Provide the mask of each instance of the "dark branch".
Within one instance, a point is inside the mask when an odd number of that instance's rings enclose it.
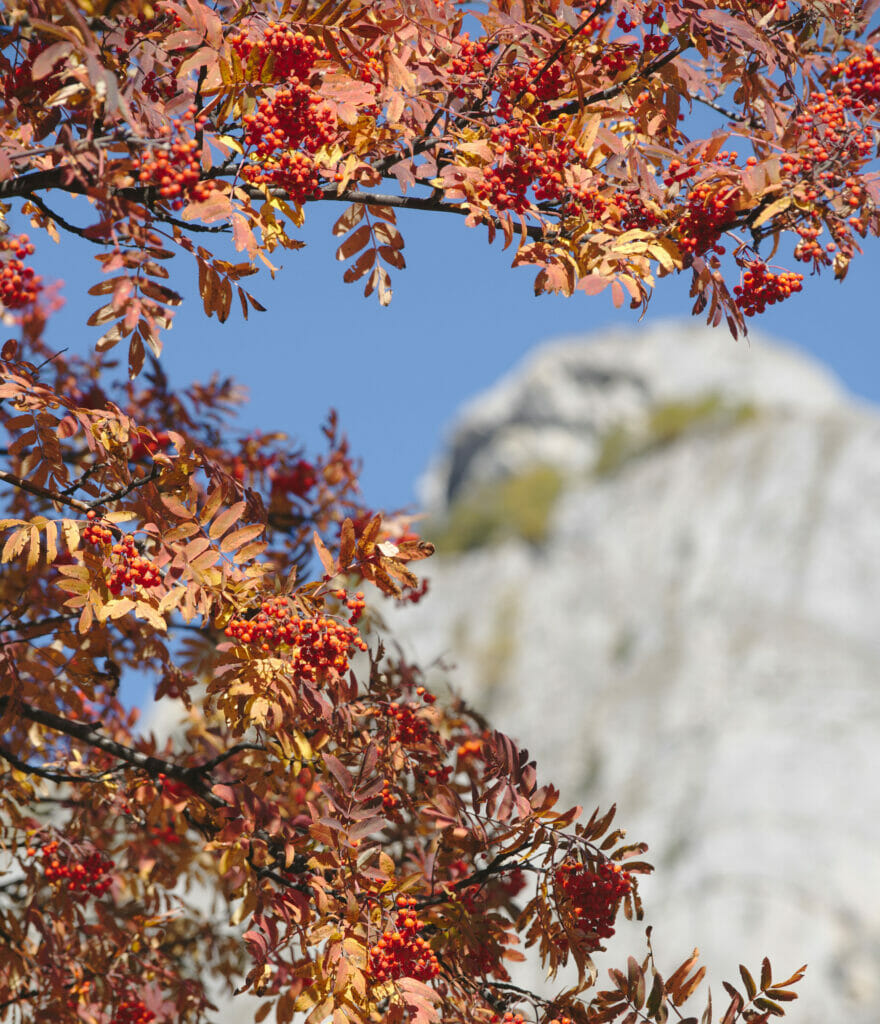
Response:
[[[137,751],[102,734],[100,725],[71,720],[20,701],[13,702],[10,697],[0,697],[0,715],[5,714],[11,705],[16,713],[29,720],[60,733],[70,736],[110,754],[126,764],[140,769],[155,777],[160,773],[185,784],[214,808],[227,807],[226,802],[212,793],[205,783],[198,778],[199,770],[184,768],[162,758]]]
[[[523,96],[538,83],[551,66],[556,63],[569,44],[573,40],[587,28],[606,4],[606,0],[596,0],[594,8],[566,37],[561,40],[529,83],[523,87],[515,98],[513,103],[514,107],[519,103]]]
[[[376,205],[468,216],[472,211],[465,206],[439,202],[436,198],[379,194],[348,189],[340,193],[328,188],[315,201],[359,202],[369,206]],[[64,169],[56,168],[49,171],[41,171],[0,182],[0,199],[27,197],[36,190],[60,189],[73,194],[93,194],[97,186],[89,186],[79,181],[64,181]],[[150,206],[154,200],[156,191],[153,186],[112,189],[106,190],[109,195]],[[239,185],[252,199],[263,199],[267,193],[263,190]],[[527,236],[540,241],[544,236],[543,230],[535,225],[526,227]],[[501,220],[484,213],[484,218],[492,221],[497,228],[504,229]],[[200,229],[187,221],[178,224],[187,231]],[[153,210],[157,220],[168,219],[168,215],[162,210]],[[287,193],[280,190],[269,192],[288,199]],[[210,174],[205,177],[220,178],[221,174]],[[233,173],[227,169],[223,175]],[[427,140],[425,148],[433,141]],[[86,510],[92,506],[84,506]]]
[[[684,50],[684,46],[678,46],[622,81],[590,95],[581,100],[575,100],[551,110],[548,119],[554,118],[562,114],[574,114],[596,103],[608,100],[620,95],[627,86],[633,83],[647,78],[681,54]]]
[[[250,750],[264,752],[266,749],[264,745],[247,742],[243,742],[237,744],[208,761],[201,764],[196,767],[192,771],[199,774],[205,774],[210,772],[226,760],[236,755],[237,753]]]
[[[93,506],[77,499],[66,497],[56,492],[32,483],[4,470],[0,470],[0,480],[36,496],[86,512],[91,511]],[[101,501],[95,504],[101,505]]]
[[[37,207],[49,218],[60,226],[66,231],[84,239],[95,245],[102,246],[106,245],[106,242],[92,237],[87,233],[87,229],[81,228],[72,224],[60,215],[52,210],[41,198],[34,193],[28,193],[25,197],[28,201]]]
[[[77,775],[67,773],[30,764],[0,746],[0,756],[16,768],[23,772],[56,782],[66,782],[75,783],[103,781],[109,775],[120,770],[120,766],[98,773],[92,773]]]
[[[155,463],[149,474],[109,494],[87,503],[67,496],[66,492],[56,492],[32,483],[4,470],[0,470],[0,480],[36,496],[86,512],[92,511],[108,503],[119,500],[137,488],[141,487],[155,480],[158,476],[160,469]]]
[[[443,203],[432,197],[400,196],[367,192],[347,188],[341,195],[331,191],[324,192],[320,201],[341,201],[359,203],[369,206],[374,205],[456,214],[462,216],[468,216],[472,213],[476,213],[494,224],[496,228],[504,230],[500,219],[480,211],[473,211],[466,206]],[[530,225],[525,227],[528,237],[538,240],[545,238],[545,232],[536,225]]]
[[[96,500],[92,504],[93,508],[119,500],[138,488],[146,485],[156,480],[160,474],[160,466],[154,462],[149,474],[144,477],[139,478],[131,483]]]
[[[0,647],[45,635],[57,627],[62,626],[78,618],[77,614],[55,616],[44,620],[22,623],[18,622],[3,626],[0,622],[0,631],[4,632],[14,630],[20,635],[0,642]]]

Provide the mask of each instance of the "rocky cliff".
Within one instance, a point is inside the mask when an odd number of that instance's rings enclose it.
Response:
[[[721,334],[672,325],[651,332],[552,344],[464,410],[426,481],[426,500],[442,552],[425,568],[432,587],[425,601],[389,614],[390,624],[424,665],[439,657],[455,665],[454,685],[537,757],[543,777],[562,785],[564,799],[593,806],[616,801],[630,837],[648,840],[658,874],[643,887],[663,968],[698,944],[716,981],[768,953],[780,973],[811,964],[793,1020],[874,1024],[880,992],[880,860],[875,842],[880,809],[880,411],[856,404],[817,364],[762,339],[736,344]]]

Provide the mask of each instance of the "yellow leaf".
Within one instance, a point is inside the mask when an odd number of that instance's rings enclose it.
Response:
[[[793,201],[792,195],[784,195],[767,206],[759,215],[752,224],[752,228],[757,228],[772,218],[789,207]]]
[[[165,632],[167,628],[167,624],[163,616],[151,605],[143,601],[138,601],[135,605],[136,614],[150,623],[158,632]]]
[[[209,536],[212,540],[223,536],[245,511],[246,505],[245,501],[240,501],[223,511],[214,521],[211,525],[209,531]]]
[[[132,511],[116,511],[105,514],[103,518],[110,522],[115,524],[117,523],[128,522],[136,518],[136,513]]]
[[[46,564],[50,565],[54,562],[58,555],[57,542],[57,524],[53,521],[49,521],[46,525],[45,529],[46,539]]]
[[[62,521],[62,533],[67,550],[71,553],[75,552],[79,548],[80,537],[79,524],[74,520],[64,518]]]
[[[92,608],[90,603],[87,603],[83,608],[78,624],[78,632],[81,634],[86,634],[91,627],[94,617]]]
[[[132,610],[135,606],[135,602],[131,599],[127,597],[109,601],[102,610],[102,618],[118,619]]]
[[[30,526],[30,535],[28,556],[26,566],[28,570],[32,569],[38,564],[40,553],[40,531],[38,526]]]

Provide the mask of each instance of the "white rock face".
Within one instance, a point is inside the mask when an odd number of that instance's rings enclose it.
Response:
[[[484,482],[516,471],[533,462],[546,462],[575,471],[592,468],[601,437],[614,425],[637,426],[650,408],[664,402],[722,393],[731,403],[755,402],[765,408],[793,408],[820,411],[842,403],[842,389],[828,373],[794,352],[753,334],[750,342],[733,343],[728,334],[689,323],[669,323],[639,333],[616,331],[585,345],[584,339],[571,339],[544,346],[516,370],[463,410],[455,425],[447,450],[422,480],[424,504],[435,513],[475,482]]]
[[[720,978],[736,979],[738,961],[757,968],[766,953],[782,978],[806,961],[811,966],[792,1018],[807,1024],[876,1024],[880,994],[880,477],[880,413],[846,398],[825,372],[799,355],[753,340],[750,348],[721,336],[679,329],[549,348],[467,410],[453,434],[451,453],[430,474],[434,501],[539,458],[580,472],[557,506],[549,543],[539,551],[517,542],[426,565],[432,588],[424,602],[388,614],[391,627],[423,665],[440,656],[456,665],[455,686],[537,757],[541,776],[562,786],[564,800],[592,806],[616,803],[631,838],[648,840],[658,873],[643,886],[662,969],[700,946],[721,1001]],[[723,430],[693,433],[629,461],[611,476],[588,480],[581,471],[596,452],[596,437],[620,416],[637,419],[652,403],[709,393],[758,405],[757,418]],[[638,933],[629,933],[627,952],[639,953]]]

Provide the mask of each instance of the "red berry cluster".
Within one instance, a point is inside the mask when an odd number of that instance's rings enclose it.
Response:
[[[451,59],[449,69],[452,76],[460,77],[461,81],[453,87],[453,95],[458,98],[463,98],[475,80],[485,81],[486,75],[493,63],[495,57],[485,42],[471,40],[468,33],[464,33],[456,40],[459,45],[456,55]]]
[[[148,1024],[155,1019],[156,1015],[152,1011],[148,1010],[144,1002],[131,996],[121,1001],[118,1005],[110,1024]]]
[[[465,741],[458,746],[457,751],[457,756],[461,759],[473,758],[480,759],[484,759],[484,740],[481,738],[472,738]]]
[[[500,87],[496,111],[501,118],[508,118],[513,116],[515,104],[527,109],[540,122],[552,114],[548,102],[559,97],[564,85],[562,67],[557,61],[546,67],[546,59],[532,57],[527,64],[516,64],[505,67],[504,80]]]
[[[831,70],[834,76],[846,80],[835,91],[840,95],[843,105],[848,109],[859,111],[866,105],[875,106],[880,100],[880,54],[873,46],[867,45],[862,53],[854,53],[844,62],[835,65]]]
[[[315,467],[308,461],[301,459],[288,469],[281,471],[274,471],[270,470],[271,488],[273,494],[291,494],[304,499],[317,483],[317,477]]]
[[[304,82],[296,81],[275,91],[273,95],[261,100],[255,113],[243,118],[246,144],[253,147],[257,162],[245,166],[242,172],[244,178],[251,183],[284,189],[296,203],[302,203],[321,194],[321,184],[317,166],[310,155],[333,142],[336,136],[336,119],[331,109],[323,104],[321,97]]]
[[[385,933],[370,950],[370,974],[379,983],[405,978],[426,982],[438,975],[440,971],[439,964],[427,941],[418,934],[425,927],[415,911],[416,900],[410,897],[399,896],[397,900],[397,911],[394,931]]]
[[[880,52],[870,45],[833,66],[830,71],[831,84],[827,91],[813,93],[805,108],[793,119],[801,134],[798,151],[781,154],[780,161],[784,176],[806,183],[801,197],[809,202],[821,199],[830,204],[833,241],[823,248],[818,242],[817,217],[796,229],[801,238],[794,251],[795,258],[818,267],[831,263],[828,253],[838,248],[845,257],[851,255],[855,247],[853,232],[863,236],[867,225],[857,211],[865,206],[868,197],[864,184],[855,174],[873,154],[875,140],[874,123],[880,103]],[[849,166],[842,172],[821,165],[841,162]],[[847,218],[836,210],[841,202],[854,214]]]
[[[321,181],[318,168],[311,155],[334,142],[337,132],[335,115],[308,83],[317,61],[327,58],[327,52],[311,38],[287,26],[271,23],[265,29],[262,39],[255,39],[244,31],[229,37],[232,47],[246,66],[254,68],[254,76],[259,80],[265,67],[270,67],[273,79],[286,83],[259,101],[256,112],[243,118],[246,144],[252,147],[256,161],[243,169],[242,174],[247,182],[284,189],[295,202],[302,203],[321,194]]]
[[[150,561],[139,554],[134,539],[131,535],[125,535],[119,543],[113,545],[111,552],[116,561],[107,580],[109,590],[114,596],[118,596],[126,586],[139,586],[150,588],[161,585],[162,581],[161,573]]]
[[[424,719],[417,716],[418,706],[414,703],[407,703],[402,705],[397,702],[391,702],[384,710],[385,715],[392,723],[393,732],[388,739],[393,743],[399,743],[404,746],[414,746],[424,742],[428,737],[431,730],[428,722]]]
[[[615,77],[628,67],[637,59],[639,52],[639,47],[637,43],[615,43],[604,46],[599,56],[599,61],[606,73],[611,77]]]
[[[48,882],[71,893],[84,896],[91,895],[101,897],[112,886],[112,878],[108,873],[114,864],[95,850],[80,859],[69,858],[63,861],[58,858],[59,844],[56,839],[42,845],[41,851],[44,875]],[[29,847],[26,852],[28,856],[34,856],[37,852],[35,848]]]
[[[321,179],[317,168],[312,158],[303,153],[295,151],[288,151],[274,157],[267,157],[261,165],[247,165],[243,168],[242,175],[250,184],[260,184],[281,189],[288,193],[294,203],[302,204],[321,195],[322,191]]]
[[[267,74],[275,81],[285,81],[289,79],[305,79],[310,75],[317,61],[327,57],[327,53],[314,39],[299,32],[287,25],[271,22],[264,29],[262,38],[255,38],[246,30],[239,30],[227,38],[253,82],[267,81]]]
[[[649,230],[658,226],[661,222],[660,214],[646,204],[644,200],[636,193],[617,193],[614,198],[614,204],[619,212],[620,226],[623,230],[638,228],[645,230]]]
[[[880,101],[880,52],[867,45],[862,53],[853,54],[847,61],[836,64],[829,70],[834,81],[829,91],[813,93],[808,104],[793,120],[803,135],[797,152],[783,153],[780,158],[783,171],[795,178],[811,174],[816,165],[843,155],[860,162],[870,157],[874,144],[871,120]],[[811,195],[808,191],[806,198],[815,199],[819,193]]]
[[[662,35],[657,31],[664,21],[664,9],[662,4],[649,5],[641,16],[641,24],[648,26],[642,41],[642,52],[648,56],[664,54],[671,44],[671,37]],[[610,52],[613,58],[608,64],[601,58],[603,65],[615,75],[622,68],[621,59],[628,62],[638,55],[638,46],[633,44],[624,44]],[[630,21],[630,13],[622,10],[617,17],[617,27],[624,33],[631,33],[637,23]]]
[[[491,1019],[492,1024],[524,1024],[524,1019],[522,1015],[508,1011],[501,1017],[494,1013]]]
[[[58,88],[58,77],[55,70],[35,81],[32,76],[33,66],[37,57],[47,48],[48,44],[36,39],[30,42],[25,53],[15,66],[9,68],[0,79],[0,87],[7,104],[13,101],[31,108],[41,108]]]
[[[814,221],[810,223],[798,225],[795,229],[801,240],[795,247],[793,252],[794,258],[802,262],[810,262],[816,264],[827,264],[829,259],[823,246],[817,240],[823,229]]]
[[[601,174],[596,173],[585,183],[571,185],[569,189],[570,199],[564,207],[564,215],[612,222],[625,231],[633,228],[652,229],[662,222],[661,212],[650,205],[636,192],[611,191],[612,187]]]
[[[34,253],[34,247],[25,233],[17,236],[7,235],[0,239],[0,253],[11,253],[7,258],[0,257],[0,302],[7,310],[20,309],[31,305],[35,302],[42,287],[42,279],[34,273],[33,269],[24,265],[22,260]]]
[[[521,122],[512,122],[492,129],[490,135],[494,148],[495,159],[476,186],[476,196],[499,211],[510,210],[522,214],[532,206],[528,193],[533,188],[536,201],[558,201],[567,193],[564,174],[567,165],[586,156],[579,146],[566,139],[559,140],[556,145],[546,148],[540,139],[532,143],[530,129]]]
[[[170,60],[172,74],[159,74],[156,70],[152,70],[145,74],[141,86],[142,91],[152,103],[157,104],[162,99],[171,99],[178,94],[178,86],[174,75],[181,62],[180,58],[175,57]]]
[[[550,115],[549,102],[559,97],[564,86],[564,69],[558,61],[548,65],[546,59],[535,56],[526,63],[498,63],[492,80],[497,88],[496,111],[499,117],[506,119],[512,117],[516,106],[526,108],[539,122]],[[476,86],[481,89],[485,86],[487,75],[498,60],[498,52],[482,41],[472,41],[466,32],[457,39],[458,49],[450,61],[449,70],[453,79],[458,79],[453,88],[453,96],[463,98]]]
[[[363,609],[363,594],[346,602],[352,613],[346,625],[321,614],[307,619],[298,617],[291,608],[286,598],[281,596],[263,602],[257,615],[251,619],[234,618],[225,629],[226,635],[246,644],[256,644],[260,650],[267,652],[280,647],[287,648],[295,674],[313,682],[318,682],[326,671],[334,671],[342,675],[348,670],[349,658],[354,650],[367,651],[367,645],[360,637],[355,624]]]
[[[716,245],[723,231],[735,218],[740,191],[739,187],[731,184],[720,184],[705,180],[690,190],[685,208],[679,222],[679,246],[685,253],[700,255],[711,249],[720,252],[724,251]]]
[[[389,811],[393,810],[400,805],[400,798],[393,792],[391,783],[388,779],[384,779],[381,793],[381,797],[384,810]]]
[[[360,619],[365,611],[366,605],[364,593],[358,590],[353,597],[345,590],[341,588],[332,593],[338,600],[343,602],[350,613],[348,621],[350,625],[355,625]]]
[[[96,545],[101,545],[111,543],[113,539],[113,535],[111,530],[96,521],[96,513],[91,509],[87,514],[88,524],[83,530],[82,536],[85,542]]]
[[[166,431],[158,431],[152,437],[145,431],[135,431],[132,435],[132,452],[131,457],[132,461],[141,461],[146,455],[153,455],[159,450],[170,444],[170,438]]]
[[[803,274],[787,271],[777,274],[768,271],[766,265],[760,260],[748,262],[742,279],[743,283],[734,288],[736,306],[747,316],[763,313],[767,305],[772,305],[787,298],[792,294],[802,290]]]
[[[601,863],[595,872],[580,862],[566,861],[556,869],[556,886],[558,895],[572,912],[583,929],[594,932],[599,939],[610,938],[614,933],[614,922],[621,900],[631,891],[632,885],[629,874],[621,868],[619,864],[607,861]]]
[[[182,207],[186,198],[199,202],[206,200],[215,188],[215,181],[202,179],[202,172],[199,154],[199,144],[195,138],[181,135],[182,123],[180,119],[175,119],[163,130],[169,137],[167,144],[136,155],[134,162],[134,168],[141,183],[156,187],[161,198],[169,201],[171,208],[176,210]],[[207,123],[203,117],[195,120],[195,127],[198,131]]]

